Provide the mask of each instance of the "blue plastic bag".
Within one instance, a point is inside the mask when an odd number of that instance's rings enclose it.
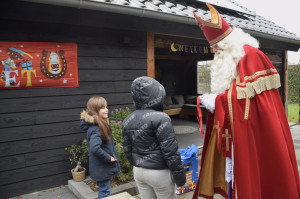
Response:
[[[192,156],[196,156],[198,151],[198,149],[193,143],[190,147],[189,145],[186,149],[179,149],[179,150],[181,157],[182,160],[188,159],[192,157]]]
[[[194,190],[196,186],[198,178],[198,159],[197,155],[198,149],[193,143],[190,147],[189,145],[186,149],[179,149],[179,150],[181,157],[182,164],[184,168],[186,177],[186,184],[184,185],[184,189],[180,190],[176,189],[176,193],[177,195],[181,194]]]

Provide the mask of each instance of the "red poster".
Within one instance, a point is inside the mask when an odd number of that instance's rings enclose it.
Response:
[[[0,89],[40,88],[59,87],[78,87],[77,51],[77,44],[73,43],[59,43],[37,42],[0,42],[0,70],[1,72]]]

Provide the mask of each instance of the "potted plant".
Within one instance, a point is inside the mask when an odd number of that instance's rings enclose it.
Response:
[[[72,145],[69,147],[65,148],[65,150],[69,153],[70,157],[70,161],[72,165],[76,163],[76,167],[71,170],[71,171],[74,181],[83,181],[85,178],[86,168],[82,167],[81,165],[82,163],[86,163],[88,160],[88,154],[89,156],[88,148],[88,144],[86,139],[84,139],[81,144],[82,145]]]

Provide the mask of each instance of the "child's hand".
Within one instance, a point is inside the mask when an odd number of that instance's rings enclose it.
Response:
[[[176,187],[178,188],[176,189],[180,191],[185,189],[185,185],[184,185],[180,187]]]
[[[111,158],[110,162],[115,162],[117,160],[115,158],[111,156]]]

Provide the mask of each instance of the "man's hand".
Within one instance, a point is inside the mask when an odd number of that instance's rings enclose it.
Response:
[[[214,113],[215,107],[215,100],[217,96],[217,94],[204,94],[200,96],[201,104],[203,104],[206,108],[207,109],[212,113]]]

